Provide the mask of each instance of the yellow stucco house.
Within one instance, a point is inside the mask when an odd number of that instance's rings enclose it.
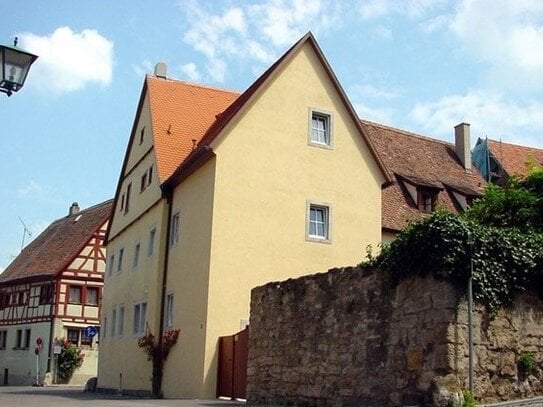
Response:
[[[250,290],[263,283],[324,271],[331,267],[356,264],[362,260],[366,244],[379,244],[381,237],[381,186],[390,179],[345,94],[312,34],[308,33],[295,44],[242,94],[166,78],[164,65],[158,64],[155,75],[146,76],[116,191],[113,214],[107,234],[108,263],[103,301],[98,387],[117,391],[150,392],[151,365],[136,341],[146,332],[156,334],[167,329],[181,329],[181,334],[166,363],[162,388],[165,397],[215,397],[217,377],[217,344],[219,336],[235,333],[248,323]]]

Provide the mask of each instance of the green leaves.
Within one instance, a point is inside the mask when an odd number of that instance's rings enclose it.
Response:
[[[374,264],[390,273],[393,283],[408,275],[424,275],[431,273],[454,283],[461,292],[465,292],[469,275],[473,268],[473,281],[474,297],[492,308],[509,305],[517,294],[532,288],[541,287],[543,280],[543,233],[523,232],[515,228],[502,228],[481,225],[459,216],[444,212],[437,212],[432,216],[411,225],[399,235],[381,255],[374,260]]]

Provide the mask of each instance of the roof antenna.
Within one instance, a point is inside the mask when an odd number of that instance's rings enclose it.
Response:
[[[18,218],[24,229],[23,232],[23,234],[21,246],[21,253],[24,247],[25,237],[27,233],[30,238],[32,235],[32,234],[25,224],[21,218],[21,217],[18,216]]]
[[[169,124],[169,126],[167,130],[167,134],[170,135],[171,133],[171,124]]]
[[[193,143],[192,148],[193,152],[196,148],[197,146],[197,141],[196,139],[192,139],[192,143]]]

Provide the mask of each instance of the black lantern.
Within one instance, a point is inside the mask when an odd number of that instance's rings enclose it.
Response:
[[[38,58],[37,56],[17,48],[17,38],[15,38],[14,45],[13,47],[0,45],[0,92],[5,92],[8,96],[22,88],[31,65]]]

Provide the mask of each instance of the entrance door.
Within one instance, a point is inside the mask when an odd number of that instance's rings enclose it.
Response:
[[[217,397],[229,397],[233,399],[239,398],[246,399],[247,371],[249,327],[242,331],[230,336],[224,336],[219,338],[219,353],[217,393]]]

